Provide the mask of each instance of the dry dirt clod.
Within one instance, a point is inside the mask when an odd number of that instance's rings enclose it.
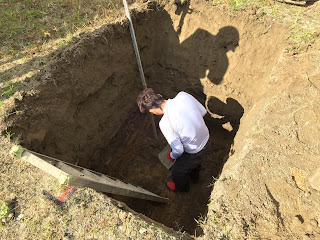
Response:
[[[127,215],[124,211],[120,211],[122,212],[119,212],[119,217],[120,219],[124,219],[128,216]]]
[[[230,122],[226,123],[221,126],[228,131],[231,132],[233,129],[231,124],[230,123]]]
[[[310,225],[314,227],[318,227],[318,223],[315,219],[311,219],[313,220],[310,220]]]
[[[300,221],[303,219],[301,219],[297,216],[295,216],[292,220],[292,224],[295,226],[299,226],[304,222]]]
[[[293,168],[291,169],[292,173],[292,176],[298,188],[304,191],[306,190],[305,185],[305,180],[307,176],[307,175],[304,170],[299,169],[295,168]]]
[[[301,238],[304,240],[309,240],[310,239],[309,235],[305,235]]]
[[[312,188],[318,191],[320,191],[320,168],[317,168],[311,175],[308,179],[310,184]]]
[[[310,192],[306,192],[304,196],[307,198],[311,196],[311,193]]]
[[[306,228],[305,228],[308,233],[312,233],[314,229],[314,228],[309,222],[306,226]]]
[[[139,231],[140,234],[143,234],[148,231],[144,228],[141,228]]]

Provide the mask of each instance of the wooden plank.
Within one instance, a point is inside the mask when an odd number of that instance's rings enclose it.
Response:
[[[121,188],[130,189],[128,190],[143,192],[147,194],[157,196],[157,195],[147,190],[146,190],[139,186],[136,186],[130,183],[127,183],[117,179],[113,179],[103,174],[91,171],[91,170],[86,169],[82,169],[81,172],[85,174],[87,176],[99,182],[107,184],[116,186]]]
[[[99,182],[104,183],[109,185],[113,185],[119,187],[131,189],[130,186],[130,184],[125,183],[119,180],[114,179],[110,178],[107,176],[100,173],[94,173],[89,170],[85,169],[83,169],[80,171],[86,175],[86,176],[90,176],[93,179]]]
[[[28,150],[25,150],[40,158],[45,161],[46,161],[51,164],[54,165],[58,162],[60,161],[60,160],[44,155],[39,153]]]
[[[58,168],[45,161],[38,157],[26,150],[22,153],[22,159],[28,162],[34,166],[40,169],[46,173],[58,179],[61,175],[62,174],[66,174],[65,172]]]
[[[101,174],[101,178],[102,178],[107,182],[111,182],[116,186],[118,186],[122,188],[126,187],[127,188],[134,191],[137,191],[138,188],[140,192],[144,192],[144,193],[157,196],[153,193],[148,191],[149,190],[146,190],[141,187],[133,185],[129,183],[126,183],[120,180],[114,180],[105,175]]]
[[[134,186],[130,184],[124,183],[110,179],[111,181],[108,182],[103,180],[104,179],[88,170],[79,171],[70,166],[59,161],[56,165],[57,167],[71,175],[72,175],[69,185],[80,187],[89,187],[96,190],[109,193],[133,197],[150,200],[158,201],[159,196],[156,195],[142,188]],[[82,181],[81,178],[85,178]],[[162,198],[160,201],[163,202]],[[79,186],[79,182],[81,183]]]
[[[22,155],[22,159],[23,159],[45,172],[54,177],[60,180],[61,174],[68,176],[68,185],[79,187],[89,187],[98,191],[132,197],[166,203],[164,202],[168,202],[168,199],[157,195],[142,188],[137,186],[114,179],[100,173],[96,173],[84,168],[65,163],[57,159],[52,158],[44,155],[25,150]]]
[[[288,0],[277,0],[278,2],[282,2],[295,5],[304,6],[306,5],[306,1],[302,1]]]
[[[89,170],[85,169],[84,168],[81,172],[93,179],[99,182],[115,186],[121,188],[127,189],[136,192],[141,192],[150,195],[157,196],[157,195],[139,186],[131,185],[133,184],[123,182],[119,180],[115,180],[110,178],[107,176],[100,173],[94,173]]]
[[[69,184],[73,186],[80,187],[88,187],[102,192],[109,193],[126,196],[137,198],[154,201],[159,202],[166,203],[168,202],[168,198],[166,198],[152,194],[152,195],[145,193],[137,191],[133,191],[125,188],[122,188],[106,184],[101,183],[88,179],[81,177],[73,176],[75,177],[72,177]]]
[[[141,195],[142,200],[143,199],[147,199],[145,195],[148,195],[156,198],[159,197],[155,194],[144,189],[140,187],[136,186],[116,180],[109,179],[109,181],[105,181],[104,179],[93,173],[88,170],[84,169],[81,171],[79,171],[68,165],[64,163],[60,162],[56,164],[57,167],[71,175],[72,175],[71,182],[69,182],[69,185],[72,185],[72,179],[74,179],[74,177],[82,177],[94,182],[103,184],[105,185],[105,189],[110,189],[111,186],[113,191],[108,193],[112,193],[122,195],[123,192],[127,192],[125,196],[131,196],[135,197],[139,195]],[[100,190],[96,186],[91,184],[91,188],[93,189]],[[131,191],[132,193],[129,192]]]
[[[109,184],[113,182],[108,182],[96,174],[86,169],[82,169],[81,172],[84,174],[88,177],[89,177],[94,180],[102,183],[109,183]]]
[[[113,179],[101,173],[95,172],[91,170],[87,169],[68,163],[62,161],[42,154],[35,152],[29,151],[32,153],[47,161],[48,161],[54,165],[58,163],[63,163],[68,166],[73,168],[81,172],[86,176],[99,182],[110,184],[114,184],[115,186],[124,187],[125,184],[127,188],[129,188],[135,190],[138,188],[143,192],[151,194],[154,194],[138,186],[133,185],[122,181],[117,179]],[[75,172],[74,171],[74,175],[80,176],[82,175],[76,175],[79,173]],[[68,167],[69,171],[72,171],[72,169]],[[169,145],[168,144],[169,148],[171,149]],[[66,166],[63,167],[67,168]]]
[[[92,179],[79,171],[68,165],[62,162],[57,162],[55,165],[56,167],[69,174],[73,176],[84,177],[90,179]]]

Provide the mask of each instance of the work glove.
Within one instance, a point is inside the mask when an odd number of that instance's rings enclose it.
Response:
[[[171,152],[172,151],[168,151],[167,154],[167,159],[171,161],[172,162],[176,161],[174,160],[176,159],[171,158],[170,154]]]

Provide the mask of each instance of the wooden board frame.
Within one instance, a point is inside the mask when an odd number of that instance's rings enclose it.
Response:
[[[67,163],[57,159],[53,158],[25,149],[24,150],[21,155],[21,158],[26,161],[50,175],[58,179],[61,184],[78,187],[88,187],[102,192],[109,193],[131,197],[154,201],[164,203],[168,203],[168,198],[161,197],[138,186],[137,186],[117,180],[97,172]]]
[[[296,5],[301,6],[305,6],[307,3],[307,1],[303,1],[291,0],[277,0],[278,2],[282,2],[284,3]]]

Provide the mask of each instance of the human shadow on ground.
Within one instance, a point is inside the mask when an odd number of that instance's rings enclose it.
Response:
[[[181,43],[181,49],[193,49],[193,53],[197,53],[196,59],[197,57],[198,61],[193,61],[192,64],[198,71],[198,79],[202,78],[207,77],[213,84],[218,85],[221,83],[229,65],[229,61],[227,55],[227,51],[235,51],[238,45],[239,38],[239,34],[236,28],[228,26],[221,28],[216,36],[212,35],[207,31],[203,29],[198,29],[189,37]],[[189,61],[191,61],[195,57],[190,56]],[[206,71],[209,73],[206,76]]]
[[[229,123],[231,128],[229,131],[230,133],[230,137],[234,138],[239,128],[240,124],[240,120],[244,113],[244,109],[238,101],[232,98],[227,98],[225,103],[215,97],[210,97],[207,104],[208,109],[211,114],[216,114],[220,116],[219,118],[213,118],[211,117],[207,119],[207,122],[209,122],[209,124],[222,125]]]
[[[234,26],[227,26],[220,28],[216,35],[211,34],[208,30],[200,28],[194,30],[192,34],[185,39],[179,37],[181,30],[186,31],[183,35],[188,35],[190,24],[185,27],[183,23],[187,13],[192,16],[193,12],[188,3],[181,6],[177,4],[177,9],[183,9],[175,12],[181,14],[180,18],[179,25],[175,27],[169,14],[164,10],[159,10],[150,13],[148,25],[157,26],[149,32],[147,38],[144,26],[143,19],[135,19],[134,26],[136,26],[136,30],[139,47],[147,81],[149,86],[169,97],[173,97],[178,92],[182,90],[198,95],[203,89],[200,80],[206,77],[215,85],[220,85],[229,65],[229,61],[227,55],[227,51],[235,51],[239,44],[239,32]],[[202,93],[199,100],[203,103],[206,101],[205,97]],[[163,91],[163,85],[171,87]]]

